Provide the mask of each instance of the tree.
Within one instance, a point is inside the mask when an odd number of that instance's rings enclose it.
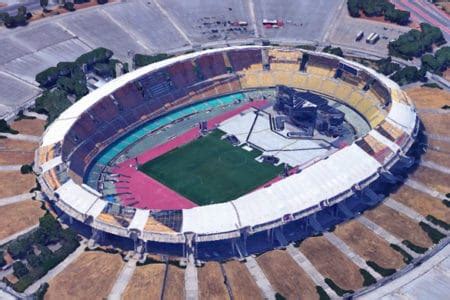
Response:
[[[22,5],[18,7],[17,10],[17,14],[20,15],[26,16],[27,10],[25,6]]]
[[[29,271],[25,265],[20,261],[17,261],[13,263],[13,269],[14,275],[18,278],[20,278],[24,276],[29,273]]]
[[[47,9],[48,4],[48,0],[40,0],[40,5],[45,13],[47,11],[46,7]]]
[[[33,172],[33,169],[31,165],[24,164],[26,165],[22,165],[20,170],[21,174],[28,174]]]
[[[67,2],[64,4],[64,8],[67,9],[67,10],[72,12],[76,10],[74,6],[74,3],[72,2]]]

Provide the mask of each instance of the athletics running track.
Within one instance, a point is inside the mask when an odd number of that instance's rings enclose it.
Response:
[[[193,128],[163,144],[149,150],[135,158],[130,159],[119,164],[113,169],[113,172],[124,176],[119,176],[120,181],[115,184],[116,191],[120,196],[122,204],[145,209],[158,209],[162,210],[192,208],[198,205],[152,178],[137,170],[136,163],[143,164],[176,148],[188,143],[193,140],[199,137],[199,132],[198,128]],[[208,128],[214,128],[223,121],[232,117],[251,107],[262,107],[267,104],[267,100],[259,100],[247,103],[235,109],[213,118],[208,121]]]

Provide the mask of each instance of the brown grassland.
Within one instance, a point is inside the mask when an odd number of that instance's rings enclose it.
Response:
[[[421,228],[417,223],[408,217],[384,205],[381,205],[376,208],[371,210],[366,211],[364,214],[366,217],[385,229],[386,230],[396,236],[401,240],[408,240],[418,246],[427,248],[431,246],[432,242],[427,235]]]
[[[234,299],[238,300],[253,299],[257,300],[264,299],[262,295],[259,288],[245,265],[246,264],[236,261],[229,261],[223,264],[223,265],[232,293]]]
[[[123,297],[124,300],[128,299],[130,300],[134,299],[139,300],[150,299],[161,299],[161,291],[163,283],[165,270],[165,264],[161,263],[154,263],[141,266],[137,266],[132,277],[129,282],[124,292]]]
[[[228,292],[224,283],[224,278],[221,271],[219,263],[215,262],[206,262],[205,265],[197,269],[198,277],[199,299],[209,299],[207,300],[216,299],[229,299]]]
[[[41,207],[41,203],[39,201],[29,200],[19,202],[3,206],[0,207],[0,209],[2,216],[0,219],[0,239],[4,239],[14,234],[39,223],[39,218],[43,216],[45,212]]]
[[[301,299],[318,299],[318,293],[316,292],[315,285],[308,275],[293,259],[286,251],[276,250],[265,253],[257,258],[257,262],[264,272],[266,276],[275,290],[288,299],[300,298]]]
[[[49,282],[49,288],[44,298],[50,300],[72,299],[76,300],[81,299],[106,299],[108,296],[124,263],[120,255],[116,254],[114,255],[96,251],[84,253]]]
[[[359,267],[352,262],[349,258],[333,245],[323,236],[315,237],[308,238],[301,243],[299,247],[301,251],[311,262],[322,275],[331,279],[340,287],[347,290],[356,290],[362,287],[363,279],[359,271]]]
[[[17,171],[12,171],[8,172],[0,172],[0,198],[8,197],[17,195],[27,193],[36,185],[35,180],[34,174],[28,174],[24,175]]]
[[[341,239],[359,255],[367,261],[373,261],[382,267],[398,269],[404,265],[402,255],[391,248],[388,242],[381,238],[363,225],[355,220],[350,221],[337,226],[334,233]]]

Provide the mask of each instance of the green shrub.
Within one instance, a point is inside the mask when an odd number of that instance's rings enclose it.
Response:
[[[366,287],[374,284],[377,282],[375,278],[366,270],[361,268],[359,271],[362,276],[364,280],[362,285]]]
[[[108,0],[97,0],[97,3],[101,5],[108,3]]]
[[[429,225],[423,222],[419,222],[420,227],[425,231],[432,241],[435,244],[439,243],[441,239],[445,238],[445,235],[440,232]]]
[[[2,267],[6,265],[6,262],[4,258],[4,253],[5,255],[4,251],[0,251],[0,267]]]
[[[319,300],[329,300],[331,299],[324,289],[320,286],[316,286],[316,290],[319,296]]]
[[[425,253],[428,249],[423,247],[421,247],[415,244],[408,240],[403,240],[402,243],[403,244],[413,251],[417,253],[421,254]]]
[[[427,83],[423,84],[420,86],[424,87],[433,88],[442,89],[442,87],[435,83]]]
[[[336,55],[342,57],[343,57],[343,52],[341,48],[337,47],[328,46],[324,48],[322,52],[324,52]]]
[[[391,248],[392,248],[401,254],[402,254],[403,258],[403,261],[407,264],[408,264],[412,261],[413,257],[399,246],[395,244],[390,244]]]
[[[158,54],[152,55],[136,54],[134,55],[133,60],[135,67],[137,68],[151,64],[160,61],[173,57],[173,55],[166,54],[164,53],[160,53]]]
[[[426,70],[422,68],[422,69],[418,70],[416,67],[412,66],[407,66],[393,74],[390,78],[395,81],[400,85],[402,85],[412,83],[418,81],[426,81]]]
[[[108,62],[111,57],[113,56],[113,52],[111,50],[101,47],[100,47],[82,55],[76,59],[76,63],[81,66],[81,65],[85,64],[90,67],[97,63],[104,63]]]
[[[386,0],[347,0],[347,6],[349,14],[353,17],[360,17],[360,10],[362,10],[366,16],[372,17],[377,16],[384,16],[384,19],[401,25],[405,25],[409,23],[410,19],[410,12],[401,10],[395,8],[393,4]]]
[[[25,276],[25,275],[29,273],[29,271],[25,265],[21,261],[17,261],[13,263],[13,270],[14,276],[18,277],[16,278],[21,278]]]
[[[389,55],[389,57],[382,59],[379,60],[375,62],[377,66],[378,71],[384,74],[385,75],[389,75],[400,70],[400,66],[398,63],[394,63],[393,64],[392,59]]]
[[[450,230],[450,224],[447,223],[431,215],[428,215],[426,218],[427,220],[436,225],[446,230]]]
[[[442,202],[446,207],[450,208],[450,200],[444,199],[443,198]]]
[[[48,119],[47,120],[48,124],[52,123],[58,116],[72,104],[67,98],[67,92],[57,89],[53,91],[45,91],[41,96],[36,99],[35,104],[35,110],[40,113],[44,113],[48,115]]]
[[[0,119],[0,132],[14,134],[18,134],[19,132],[11,128],[7,122],[3,119]]]
[[[438,45],[442,44],[446,42],[444,37],[440,29],[429,24],[425,23],[420,23],[421,31],[413,29],[406,33],[400,35],[398,39],[389,43],[388,46],[390,55],[397,56],[406,59],[411,59],[414,57],[421,57],[424,53],[432,51],[433,44]]]
[[[33,172],[33,167],[31,165],[25,164],[26,165],[22,165],[20,169],[21,174],[28,174]]]
[[[49,287],[49,284],[46,282],[42,284],[41,285],[34,295],[33,299],[39,300],[43,300],[46,293]]]
[[[346,294],[351,294],[355,292],[352,290],[345,290],[339,287],[333,280],[329,278],[325,278],[325,283],[327,283],[330,287],[331,288],[336,292],[336,294],[342,297],[343,296]]]
[[[74,3],[72,2],[65,2],[64,4],[64,8],[69,11],[72,12],[76,10],[74,6]]]
[[[275,295],[275,299],[278,300],[286,300],[286,298],[284,296],[277,292]]]
[[[389,276],[395,273],[396,271],[396,269],[389,268],[387,269],[382,267],[375,262],[373,261],[366,261],[367,265],[369,266],[378,273],[382,276],[385,277]]]

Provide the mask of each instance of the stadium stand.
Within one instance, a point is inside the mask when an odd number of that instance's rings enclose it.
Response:
[[[243,257],[280,247],[318,232],[354,215],[368,207],[358,198],[361,193],[371,195],[378,185],[381,169],[403,165],[398,153],[407,153],[416,136],[418,125],[416,113],[408,99],[395,83],[363,66],[332,55],[297,49],[293,50],[256,46],[237,46],[223,49],[211,49],[170,58],[123,75],[82,98],[62,114],[46,131],[42,139],[36,160],[43,189],[58,210],[82,224],[88,224],[93,238],[98,244],[111,243],[122,249],[137,249],[140,244],[144,252],[180,257],[191,255],[200,260],[224,260],[234,257]],[[180,210],[150,211],[108,202],[100,193],[84,183],[86,173],[91,167],[98,173],[108,162],[95,168],[96,157],[116,140],[144,123],[185,106],[218,96],[243,90],[250,91],[276,86],[283,85],[301,90],[310,102],[320,106],[326,96],[348,105],[366,118],[372,129],[353,144],[343,147],[327,157],[302,167],[301,171],[229,202]],[[263,50],[270,66],[263,66]],[[336,77],[337,70],[343,73]],[[342,175],[343,168],[349,171]]]

